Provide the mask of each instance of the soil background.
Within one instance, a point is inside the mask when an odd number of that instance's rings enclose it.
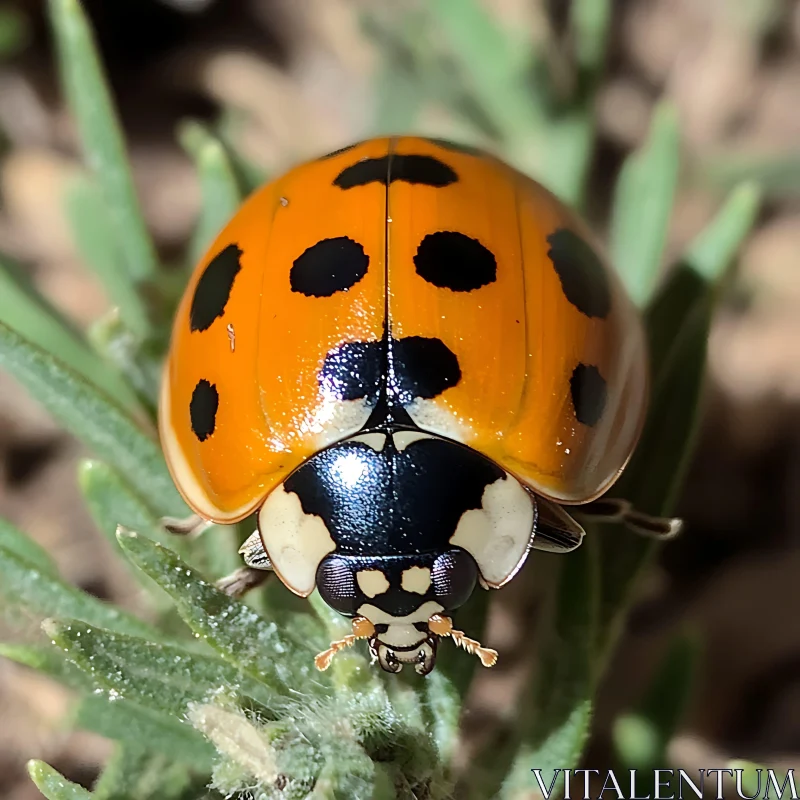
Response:
[[[620,0],[615,3],[608,67],[595,108],[600,137],[592,162],[590,214],[602,234],[611,188],[623,157],[643,140],[655,101],[672,97],[680,112],[685,172],[671,226],[668,253],[674,256],[714,213],[726,175],[750,171],[766,180],[767,202],[743,252],[712,329],[703,433],[680,506],[687,534],[666,547],[646,584],[601,692],[587,766],[607,765],[611,720],[636,701],[674,632],[689,623],[699,632],[704,653],[688,713],[669,751],[673,767],[719,767],[731,756],[800,768],[800,201],[800,2],[789,0]],[[340,0],[84,0],[94,23],[121,113],[145,213],[164,259],[177,258],[190,235],[199,204],[199,188],[189,159],[176,143],[175,126],[187,117],[213,121],[223,107],[234,113],[237,143],[253,162],[271,172],[360,138],[376,112],[374,81],[381,64],[380,48],[358,26],[359,2]],[[0,60],[0,250],[21,261],[44,294],[86,327],[109,306],[103,291],[77,257],[62,212],[63,186],[78,164],[74,131],[60,97],[44,6],[39,0],[1,3],[24,14],[26,31],[16,52]],[[0,373],[0,512],[53,551],[66,578],[98,596],[130,605],[133,590],[82,506],[74,466],[83,452],[10,377]],[[23,770],[26,758],[42,757],[74,780],[90,785],[109,749],[98,737],[65,731],[61,721],[70,701],[65,691],[24,668],[0,660],[0,799],[31,800],[40,797]],[[568,1],[483,0],[501,19],[516,25],[557,24]],[[485,692],[484,705],[503,707],[502,682]],[[421,111],[433,127],[448,114],[431,102]],[[719,184],[696,179],[714,172]]]

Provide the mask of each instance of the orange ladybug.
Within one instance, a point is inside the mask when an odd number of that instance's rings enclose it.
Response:
[[[272,569],[291,591],[306,597],[316,588],[331,607],[353,619],[353,633],[316,658],[323,670],[337,651],[363,637],[382,668],[395,673],[408,663],[423,675],[434,667],[438,637],[448,636],[491,667],[498,654],[452,628],[451,614],[478,586],[497,589],[517,574],[531,547],[566,552],[581,543],[583,528],[561,507],[589,503],[611,488],[633,452],[646,412],[648,368],[641,318],[583,224],[543,187],[493,157],[444,141],[412,137],[374,138],[294,168],[251,195],[218,237],[195,271],[177,312],[160,401],[160,432],[169,469],[186,502],[205,522],[234,523],[258,511],[258,529],[243,546],[247,578],[227,587],[238,594]]]

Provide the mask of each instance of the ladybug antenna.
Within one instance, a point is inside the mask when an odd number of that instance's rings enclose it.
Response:
[[[439,637],[451,637],[456,645],[463,648],[467,652],[478,656],[483,666],[488,668],[495,665],[499,656],[496,650],[482,646],[478,641],[468,637],[461,631],[453,629],[452,620],[439,614],[435,614],[429,618],[428,626],[430,631]]]
[[[375,633],[374,625],[370,621],[364,617],[355,617],[352,621],[352,633],[347,635],[339,640],[332,642],[330,648],[318,654],[315,658],[315,665],[319,671],[323,671],[327,670],[336,654],[341,650],[352,646],[359,639],[366,639],[372,637]]]

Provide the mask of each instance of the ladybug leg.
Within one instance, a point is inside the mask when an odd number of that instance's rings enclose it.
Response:
[[[259,532],[255,531],[243,544],[238,552],[242,555],[246,566],[239,569],[217,582],[217,588],[229,595],[236,598],[241,597],[252,589],[262,585],[268,578],[272,569],[272,565],[264,547]]]
[[[161,523],[167,531],[175,535],[184,536],[191,538],[195,538],[214,524],[207,521],[196,515],[192,515],[183,519],[171,517],[162,517]]]
[[[263,584],[270,577],[270,572],[252,568],[247,566],[238,569],[229,575],[217,581],[216,586],[218,589],[233,598],[240,598],[251,590]]]
[[[325,671],[330,665],[336,653],[343,649],[352,646],[359,639],[369,638],[375,634],[375,629],[373,624],[369,620],[364,617],[355,617],[352,621],[352,634],[349,634],[339,640],[332,642],[330,648],[318,654],[315,658],[315,664],[318,670]]]
[[[448,617],[438,614],[434,614],[429,618],[428,625],[430,632],[441,637],[451,637],[457,646],[461,647],[468,653],[477,655],[484,667],[491,667],[495,665],[499,656],[496,650],[484,647],[477,641],[468,637],[461,631],[453,629],[452,620]]]
[[[645,514],[636,510],[629,501],[616,498],[602,498],[575,509],[575,513],[584,516],[590,521],[613,523],[621,523],[634,532],[645,537],[663,541],[674,538],[681,533],[683,525],[682,520],[678,518],[656,517]]]

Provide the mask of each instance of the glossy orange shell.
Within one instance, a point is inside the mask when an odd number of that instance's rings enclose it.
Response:
[[[193,275],[176,316],[160,404],[160,431],[167,460],[176,484],[191,507],[204,518],[222,523],[240,520],[259,507],[268,493],[305,459],[325,445],[358,431],[366,419],[327,393],[318,378],[326,354],[343,343],[380,340],[388,319],[393,338],[419,336],[439,338],[457,357],[461,375],[458,383],[409,410],[418,426],[461,441],[492,458],[544,497],[566,504],[587,503],[607,490],[619,476],[636,444],[646,409],[647,359],[641,322],[615,273],[598,258],[591,235],[575,216],[538,184],[495,159],[430,140],[406,137],[375,139],[293,169],[252,194],[215,241]],[[472,291],[450,291],[420,278],[413,259],[424,236],[439,231],[457,231],[478,241],[496,257],[496,280]],[[370,263],[365,275],[350,288],[325,297],[311,297],[290,290],[288,274],[296,258],[322,239],[346,236],[360,244]],[[344,190],[333,183],[343,170],[365,159],[424,154],[446,164],[458,178],[442,188],[403,180],[378,180]],[[204,330],[191,330],[190,317],[195,289],[211,260],[230,245],[238,245],[240,267],[221,315]],[[201,440],[192,429],[189,408],[199,381],[213,385],[219,399],[212,433]],[[595,391],[599,380],[602,397],[586,400],[579,392]]]

